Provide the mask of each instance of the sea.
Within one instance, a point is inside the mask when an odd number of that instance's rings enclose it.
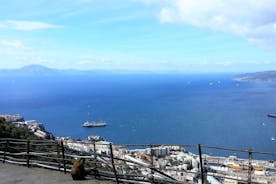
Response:
[[[76,139],[83,139],[91,135],[99,135],[116,144],[197,144],[263,151],[276,152],[276,141],[272,138],[276,138],[276,118],[268,118],[267,113],[276,113],[276,82],[240,82],[233,80],[234,74],[164,74],[144,73],[140,74],[114,73],[94,73],[85,75],[25,76],[0,76],[0,114],[20,114],[27,120],[35,119],[44,124],[47,130],[57,136],[69,136]],[[86,128],[81,125],[86,121],[105,121],[108,126],[99,128]],[[205,153],[212,154],[218,152],[210,149],[204,149]]]

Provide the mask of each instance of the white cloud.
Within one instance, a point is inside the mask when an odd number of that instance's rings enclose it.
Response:
[[[18,48],[26,48],[26,47],[22,41],[16,40],[0,40],[0,45],[7,47]]]
[[[173,16],[173,14],[170,9],[166,8],[163,8],[160,13],[160,21],[164,23],[173,23],[175,19]]]
[[[6,20],[4,21],[0,21],[0,28],[14,29],[17,30],[28,31],[44,29],[59,28],[63,26],[51,24],[43,22],[33,21],[26,21],[10,20]]]
[[[218,31],[222,31],[240,36],[246,39],[251,43],[263,46],[276,48],[276,0],[264,0],[260,1],[252,0],[197,0],[163,0],[159,14],[159,20],[164,23],[181,23],[201,28],[206,28]]]
[[[233,64],[233,62],[229,61],[219,61],[221,62],[216,62],[217,65],[228,66]]]

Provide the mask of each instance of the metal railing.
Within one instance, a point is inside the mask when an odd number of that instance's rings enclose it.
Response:
[[[258,154],[265,155],[276,156],[276,152],[264,152],[254,151],[250,149],[245,150],[196,144],[127,144],[121,145],[94,142],[72,141],[36,140],[30,140],[3,138],[0,141],[0,161],[15,164],[24,165],[28,167],[35,166],[61,171],[65,173],[71,172],[72,165],[76,158],[86,158],[86,168],[92,171],[89,177],[93,177],[97,179],[106,179],[115,181],[117,183],[181,183],[198,182],[203,184],[208,176],[213,177],[221,181],[227,180],[232,180],[241,183],[262,183],[264,179],[269,182],[276,183],[276,169],[274,161],[257,161],[262,164],[256,166],[256,160],[252,160],[252,156]],[[159,161],[163,157],[153,152],[157,149],[164,147],[170,147],[173,152],[184,152],[188,154],[187,150],[192,149],[194,153],[189,155],[199,164],[194,168],[179,168],[167,165],[163,166],[158,165]],[[203,153],[207,150],[218,150],[226,152],[245,154],[247,158],[239,158],[233,157],[234,161],[241,163],[240,165],[228,165],[224,163],[230,157],[220,156],[211,156]],[[190,175],[195,181],[184,180],[180,180],[176,177],[179,173],[184,176]],[[213,169],[214,166],[225,171],[219,172]],[[253,174],[258,171],[265,174],[261,176]],[[267,174],[268,169],[273,170],[274,168],[275,173]],[[132,157],[132,154],[137,154],[142,153],[137,160],[137,155]],[[180,148],[180,150],[173,150],[174,147]],[[145,148],[150,152],[145,153]],[[163,155],[168,155],[171,153],[166,153]]]

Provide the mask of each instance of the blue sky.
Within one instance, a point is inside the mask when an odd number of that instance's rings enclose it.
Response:
[[[246,72],[276,69],[276,8],[276,1],[271,0],[256,1],[252,0],[163,0],[42,0],[10,0],[1,2],[0,13],[0,68],[16,68],[31,64],[40,64],[50,67],[65,69],[72,68],[85,70],[91,69],[143,71],[170,72]]]

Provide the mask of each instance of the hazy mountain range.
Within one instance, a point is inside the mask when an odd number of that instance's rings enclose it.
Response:
[[[30,75],[47,76],[60,74],[71,73],[78,72],[80,71],[68,70],[61,70],[50,68],[40,65],[29,65],[21,68],[15,69],[0,69],[0,75],[7,75],[26,76]]]
[[[39,65],[28,65],[21,68],[15,69],[0,69],[0,76],[34,76],[32,75],[39,76],[46,76],[65,75],[82,75],[95,74],[114,73],[146,73],[144,72],[134,72],[119,70],[114,70],[110,71],[106,70],[87,70],[67,69],[60,69],[50,68],[45,66]]]
[[[45,76],[66,75],[83,75],[94,74],[115,73],[125,73],[123,74],[132,73],[152,73],[154,72],[136,71],[129,71],[117,70],[113,71],[103,70],[89,70],[83,71],[85,70],[67,69],[62,70],[58,69],[50,68],[40,65],[28,65],[18,69],[0,69],[0,76]],[[267,71],[251,73],[247,73],[238,75],[234,77],[234,80],[241,81],[276,81],[276,70],[274,71]]]

